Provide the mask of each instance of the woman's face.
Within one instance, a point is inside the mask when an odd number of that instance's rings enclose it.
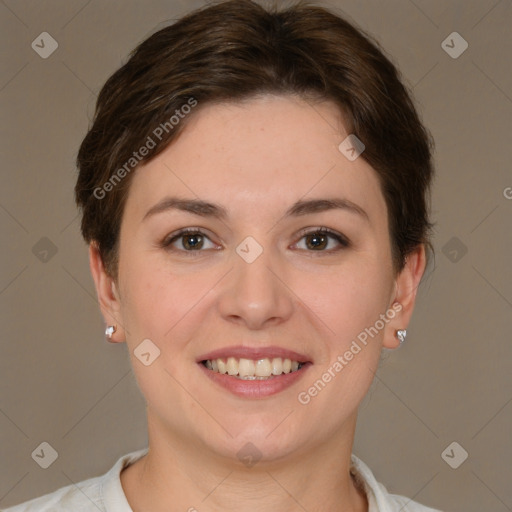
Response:
[[[218,455],[236,457],[241,449],[270,460],[314,449],[353,430],[357,408],[369,388],[383,346],[396,347],[395,331],[408,322],[409,306],[400,311],[400,278],[407,284],[411,281],[393,272],[386,205],[375,173],[362,157],[352,161],[338,148],[347,135],[335,104],[328,102],[312,105],[292,97],[267,96],[240,104],[198,105],[182,134],[160,155],[136,171],[126,203],[120,234],[118,281],[111,307],[127,341],[136,378],[147,402],[152,430],[165,438],[188,442]],[[259,374],[263,379],[243,379],[208,369],[202,361],[211,360],[214,368],[225,362],[229,373]],[[291,365],[299,370],[267,378],[269,372],[279,373]],[[192,233],[179,234],[184,227]],[[333,233],[317,232],[323,227]]]

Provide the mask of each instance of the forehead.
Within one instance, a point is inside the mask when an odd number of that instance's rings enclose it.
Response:
[[[338,107],[333,102],[311,103],[295,97],[269,95],[236,103],[222,103],[199,105],[187,121],[185,129],[165,150],[147,164],[137,169],[131,186],[128,202],[142,208],[151,206],[166,194],[196,197],[235,207],[239,204],[259,209],[278,205],[283,208],[302,197],[317,197],[337,194],[364,205],[365,209],[381,211],[385,206],[375,172],[362,157],[350,162],[339,149],[340,143],[349,135]]]

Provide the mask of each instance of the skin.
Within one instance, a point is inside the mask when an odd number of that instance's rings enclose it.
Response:
[[[337,148],[347,135],[340,112],[330,101],[313,105],[292,96],[263,96],[240,103],[199,105],[184,131],[162,154],[135,171],[121,225],[117,281],[106,273],[94,243],[90,246],[91,269],[105,321],[118,327],[112,341],[127,343],[136,379],[147,403],[149,454],[121,472],[122,487],[134,512],[141,511],[257,511],[368,511],[367,499],[348,474],[358,410],[377,369],[382,347],[397,348],[396,330],[406,328],[412,315],[417,289],[426,264],[423,245],[408,256],[405,268],[398,275],[393,271],[386,205],[374,170],[360,157],[351,163]],[[196,358],[212,350],[235,345],[260,346],[275,345],[309,355],[314,363],[299,381],[278,394],[260,399],[239,398],[210,380],[198,367]],[[397,302],[403,309],[305,406],[298,402],[298,393],[307,390],[348,348],[357,335],[369,327]],[[173,209],[144,218],[146,212],[167,195],[215,202],[227,209],[227,218],[222,220]],[[335,209],[287,218],[283,214],[297,199],[344,198],[364,209],[368,218],[347,209]],[[184,227],[201,228],[206,236],[200,250],[185,252],[183,237],[173,242],[174,251],[162,247],[162,241]],[[329,236],[316,250],[300,230],[325,226],[345,236],[351,242],[347,248]],[[135,348],[148,337],[162,352],[150,366],[144,366],[134,355]],[[263,253],[250,265],[234,250],[249,235],[263,247]],[[249,469],[236,455],[248,441],[255,445],[263,457]]]

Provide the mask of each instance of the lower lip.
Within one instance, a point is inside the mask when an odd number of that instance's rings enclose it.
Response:
[[[202,363],[198,363],[199,367],[205,374],[209,378],[235,395],[246,398],[252,398],[256,399],[271,396],[281,392],[290,387],[300,379],[301,379],[311,365],[311,363],[305,363],[299,370],[264,380],[245,380],[210,370],[205,367]]]

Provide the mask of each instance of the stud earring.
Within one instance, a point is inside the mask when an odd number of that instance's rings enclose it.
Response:
[[[115,325],[111,325],[113,326],[107,326],[106,330],[105,331],[105,335],[109,342],[112,338],[112,336],[116,331],[117,330]]]
[[[396,331],[396,335],[400,343],[400,347],[404,343],[406,338],[407,332],[405,329],[401,329],[403,330],[398,330]]]

